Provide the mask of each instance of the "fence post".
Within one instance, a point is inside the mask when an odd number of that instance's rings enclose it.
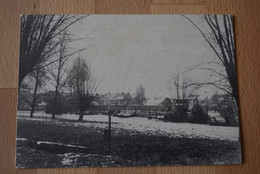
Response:
[[[111,114],[109,114],[109,136],[108,134],[109,138],[108,136],[109,140],[109,149],[111,146]]]

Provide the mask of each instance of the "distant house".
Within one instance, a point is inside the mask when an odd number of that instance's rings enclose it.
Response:
[[[163,106],[162,101],[163,103],[163,99],[161,98],[155,98],[151,99],[147,99],[146,104],[145,102],[145,106],[155,107],[159,107]]]
[[[155,98],[151,99],[147,99],[146,103],[142,106],[142,110],[151,110],[149,111],[153,110],[155,111],[158,110],[164,110],[164,107],[162,101],[163,103],[163,99],[161,98]]]
[[[106,94],[102,96],[101,95],[100,104],[103,105],[118,105],[125,106],[131,103],[133,100],[132,95],[131,97],[130,93],[118,93],[114,94],[108,93],[110,94]]]

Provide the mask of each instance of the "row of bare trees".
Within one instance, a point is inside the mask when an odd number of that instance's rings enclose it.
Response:
[[[74,96],[77,100],[80,107],[80,116],[79,120],[82,120],[83,114],[86,108],[85,108],[92,100],[96,88],[95,83],[92,83],[94,78],[90,71],[90,67],[80,56],[75,60],[72,68],[69,68],[67,64],[69,58],[73,57],[73,55],[86,49],[73,49],[69,47],[69,44],[76,40],[71,38],[70,34],[67,31],[72,25],[87,17],[88,15],[80,16],[82,15],[23,15],[21,18],[20,55],[19,66],[20,66],[19,73],[19,81],[18,85],[19,91],[30,86],[32,81],[34,82],[33,93],[30,116],[32,117],[35,110],[37,98],[37,93],[40,88],[44,86],[45,83],[51,84],[54,88],[53,107],[52,118],[55,118],[58,96],[62,89],[73,88]]]
[[[201,34],[212,50],[215,54],[216,58],[211,61],[189,67],[186,71],[190,72],[196,70],[201,70],[210,72],[212,77],[214,76],[211,81],[207,81],[198,83],[190,83],[188,86],[194,85],[198,87],[202,87],[208,85],[213,86],[223,91],[231,96],[234,99],[236,107],[238,103],[238,94],[236,74],[235,55],[234,37],[233,28],[233,19],[231,15],[204,15],[202,20],[206,25],[206,27],[203,27],[195,22],[190,18],[183,15],[183,17],[187,19]]]
[[[47,80],[52,84],[55,90],[55,94],[53,100],[54,104],[52,118],[55,118],[57,98],[59,93],[62,88],[70,88],[79,103],[80,116],[79,120],[82,120],[83,114],[86,108],[93,99],[93,94],[96,88],[96,84],[88,64],[80,57],[74,62],[72,68],[68,69],[66,62],[73,55],[85,49],[77,50],[72,52],[68,45],[73,41],[67,31],[67,29],[87,16],[71,15],[25,15],[21,17],[21,30],[19,72],[19,90],[27,85],[25,77],[32,79],[35,83],[33,89],[33,95],[31,111],[31,118],[34,112],[37,98],[37,90],[42,87]],[[233,32],[233,20],[231,16],[227,15],[220,16],[214,15],[205,15],[202,19],[207,26],[206,28],[196,23],[186,16],[182,16],[191,22],[191,23],[201,34],[215,54],[217,59],[207,62],[189,67],[185,72],[191,72],[198,69],[211,72],[214,77],[212,81],[199,82],[195,82],[187,75],[176,73],[170,86],[170,90],[174,91],[177,99],[186,99],[196,95],[197,89],[206,85],[211,85],[224,91],[234,98],[236,105],[238,100],[235,65],[234,37]],[[145,99],[141,96],[141,100]],[[218,69],[212,67],[219,67]]]
[[[238,118],[238,93],[236,76],[235,55],[234,39],[233,26],[233,19],[231,15],[204,15],[202,18],[202,23],[198,23],[193,20],[192,17],[184,16],[201,34],[210,48],[215,54],[215,57],[211,61],[202,63],[195,65],[189,67],[180,73],[177,71],[172,77],[169,84],[169,89],[172,99],[189,99],[196,96],[197,91],[201,88],[209,85],[214,87],[221,91],[225,94],[229,95],[233,99],[233,103],[232,115],[230,111],[228,115],[224,118],[228,124],[231,118],[233,119]],[[197,81],[191,78],[191,74],[195,72],[195,71],[206,72],[209,74],[209,78],[207,78],[203,81]]]
[[[196,96],[197,95],[197,91],[199,87],[196,85],[190,85],[194,83],[194,82],[190,76],[186,74],[182,73],[178,73],[180,72],[178,70],[177,73],[174,73],[171,78],[169,82],[169,91],[172,99],[190,99]]]
[[[59,49],[55,49],[59,46],[61,40],[57,38],[71,26],[75,23],[86,17],[87,16],[69,15],[22,15],[21,18],[20,44],[20,51],[19,66],[21,67],[19,70],[19,87],[26,76],[36,71],[44,66],[50,59],[55,53],[59,52]]]

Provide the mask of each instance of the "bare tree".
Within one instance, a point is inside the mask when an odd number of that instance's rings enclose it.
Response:
[[[219,79],[209,82],[198,84],[196,84],[201,86],[206,85],[211,85],[217,88],[222,90],[231,95],[234,99],[237,105],[238,101],[237,84],[236,78],[235,55],[234,39],[233,28],[233,19],[231,15],[220,15],[222,16],[214,15],[204,15],[204,23],[206,23],[208,27],[209,31],[207,31],[194,22],[186,16],[183,16],[190,21],[194,27],[198,30],[214,52],[220,63],[216,62],[212,62],[215,64],[221,65],[224,69],[225,74],[221,72],[209,67],[197,66],[199,68],[213,73],[219,77]]]
[[[59,35],[65,30],[72,25],[87,16],[65,15],[22,15],[21,18],[20,46],[19,77],[19,87],[26,76],[31,73],[36,72],[40,65],[47,61],[57,50],[55,48],[59,45],[59,41],[55,38]]]
[[[169,82],[169,89],[172,99],[188,99],[193,98],[196,94],[197,91],[199,87],[197,85],[193,85],[194,83],[190,77],[188,75],[184,74],[186,72],[181,73],[180,74],[178,70],[177,73],[172,75],[172,77],[170,81]]]
[[[182,98],[185,99],[190,99],[196,96],[197,92],[197,91],[199,87],[194,85],[190,86],[190,84],[194,83],[193,82],[191,78],[192,77],[187,76],[183,76],[182,84],[181,86],[182,94]]]
[[[66,67],[66,63],[68,59],[71,54],[68,54],[69,51],[67,49],[67,44],[70,40],[68,35],[65,31],[59,39],[59,48],[58,46],[59,51],[57,55],[59,57],[57,58],[55,57],[53,58],[58,60],[58,61],[51,63],[48,67],[48,71],[51,77],[50,78],[50,83],[54,86],[55,90],[54,98],[53,101],[53,105],[52,118],[55,119],[56,110],[57,104],[57,99],[59,91],[65,86],[68,79],[68,76]]]
[[[83,116],[85,111],[91,104],[94,99],[95,95],[96,94],[94,94],[97,88],[96,80],[91,72],[90,66],[80,57],[78,57],[74,62],[73,66],[71,70],[69,81],[69,83],[74,91],[77,101],[80,113],[79,119],[77,120],[81,121],[83,120]]]
[[[139,106],[143,105],[146,100],[147,100],[145,96],[145,89],[141,83],[137,89],[136,94],[136,95],[135,99]]]
[[[32,73],[35,79],[35,83],[33,91],[32,105],[31,106],[30,117],[34,117],[33,116],[35,110],[37,99],[37,93],[40,88],[41,87],[43,86],[46,78],[48,78],[46,74],[46,69],[39,66],[38,68],[37,66],[36,72],[34,72]]]

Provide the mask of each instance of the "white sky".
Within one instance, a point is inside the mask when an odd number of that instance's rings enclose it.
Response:
[[[97,92],[102,94],[106,93],[127,92],[134,93],[141,82],[146,90],[146,95],[148,98],[161,97],[170,97],[169,90],[169,81],[173,73],[177,71],[181,72],[189,66],[209,61],[215,56],[197,29],[195,29],[189,21],[180,15],[91,15],[79,23],[78,23],[71,28],[69,32],[73,34],[76,38],[81,37],[85,38],[72,44],[74,48],[84,48],[89,47],[88,49],[80,53],[81,57],[85,59],[93,71],[99,83]],[[206,73],[197,71],[192,74],[199,81],[209,77]],[[201,94],[207,92],[207,94],[211,94],[216,90],[209,87],[202,89]],[[196,23],[201,23],[201,16],[190,16]],[[74,60],[72,57],[70,63]]]

